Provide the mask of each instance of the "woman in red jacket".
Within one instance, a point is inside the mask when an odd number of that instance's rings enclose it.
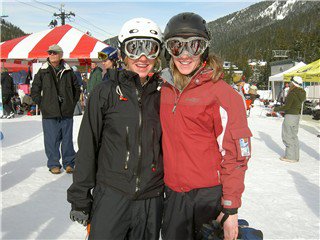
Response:
[[[160,114],[163,131],[163,143],[166,195],[162,232],[164,240],[173,239],[201,239],[201,226],[213,219],[223,222],[225,239],[236,239],[238,233],[237,210],[241,205],[241,198],[244,188],[244,177],[250,155],[250,139],[252,135],[248,127],[245,109],[240,95],[233,90],[222,78],[222,64],[215,56],[208,56],[210,36],[204,19],[195,13],[182,13],[172,17],[166,26],[164,34],[167,60],[170,60],[170,69],[163,70],[162,77],[165,81],[161,90],[161,103]]]

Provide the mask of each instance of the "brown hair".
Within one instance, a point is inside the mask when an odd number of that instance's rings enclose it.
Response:
[[[223,64],[221,59],[217,56],[213,54],[210,54],[206,62],[205,68],[208,69],[212,69],[213,71],[212,81],[217,81],[220,77],[223,70]],[[174,83],[177,88],[181,90],[188,84],[191,78],[185,75],[181,74],[175,65],[171,57],[170,63],[170,67],[172,70],[173,75]],[[203,66],[203,62],[202,61],[199,67]]]

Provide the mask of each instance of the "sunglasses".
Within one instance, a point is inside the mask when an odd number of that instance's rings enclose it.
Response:
[[[203,54],[209,45],[209,41],[207,39],[200,37],[191,37],[187,38],[177,37],[173,37],[165,41],[165,47],[171,56],[176,57],[180,57],[183,53],[185,51],[191,56],[197,56]]]
[[[153,39],[132,39],[127,41],[126,41],[124,45],[124,51],[127,56],[132,59],[137,59],[144,55],[149,59],[154,59],[159,55],[160,51],[160,43]]]
[[[48,51],[48,54],[51,55],[57,55],[58,53],[59,52],[52,51]]]

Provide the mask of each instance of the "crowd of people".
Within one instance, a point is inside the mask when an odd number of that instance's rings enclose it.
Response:
[[[124,23],[118,36],[119,48],[107,47],[98,52],[98,61],[92,61],[89,79],[75,67],[70,67],[63,58],[63,49],[55,44],[49,47],[47,60],[35,75],[31,90],[32,101],[40,107],[48,169],[52,174],[73,173],[73,181],[67,192],[67,200],[71,203],[70,219],[88,227],[88,239],[125,239],[158,240],[161,236],[163,240],[177,239],[192,240],[203,239],[203,226],[213,220],[220,222],[223,239],[237,239],[239,233],[238,222],[238,209],[242,206],[241,197],[244,190],[244,180],[248,162],[251,156],[251,133],[247,122],[248,112],[258,95],[255,83],[244,91],[245,77],[238,78],[231,87],[223,78],[223,65],[218,56],[209,53],[210,34],[205,20],[196,13],[185,12],[174,16],[168,21],[163,33],[157,24],[150,19],[134,18]],[[299,159],[297,134],[301,105],[306,97],[299,78],[293,78],[284,106],[273,109],[286,112],[283,124],[283,141],[286,147],[286,154],[281,160],[296,163]],[[6,72],[1,72],[2,102],[8,119],[15,112],[8,103],[14,92],[12,80]],[[78,153],[73,148],[73,115],[84,112],[78,136]],[[160,54],[163,47],[168,67],[163,69],[161,65]],[[99,67],[100,62],[105,69]]]

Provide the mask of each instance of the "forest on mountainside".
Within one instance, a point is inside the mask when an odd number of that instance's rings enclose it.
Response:
[[[1,37],[0,42],[2,42],[16,38],[26,35],[27,34],[18,27],[14,25],[9,22],[8,22],[3,19],[1,19],[1,23],[0,27],[1,31]]]
[[[208,26],[211,36],[210,52],[217,54],[222,60],[230,62],[238,67],[239,70],[243,70],[248,80],[258,71],[259,79],[254,79],[261,87],[265,87],[270,73],[270,63],[278,59],[274,59],[273,50],[288,50],[288,55],[287,59],[294,61],[303,61],[306,63],[310,63],[320,58],[320,2],[316,1],[263,1],[254,4],[240,11],[228,15],[213,21],[208,22]],[[21,29],[1,19],[1,42],[26,35]],[[248,60],[264,61],[268,63],[266,66],[253,69],[248,64]],[[117,36],[103,41],[112,46],[118,47]],[[226,72],[227,81],[230,81],[231,72]],[[163,67],[166,64],[162,54]]]

